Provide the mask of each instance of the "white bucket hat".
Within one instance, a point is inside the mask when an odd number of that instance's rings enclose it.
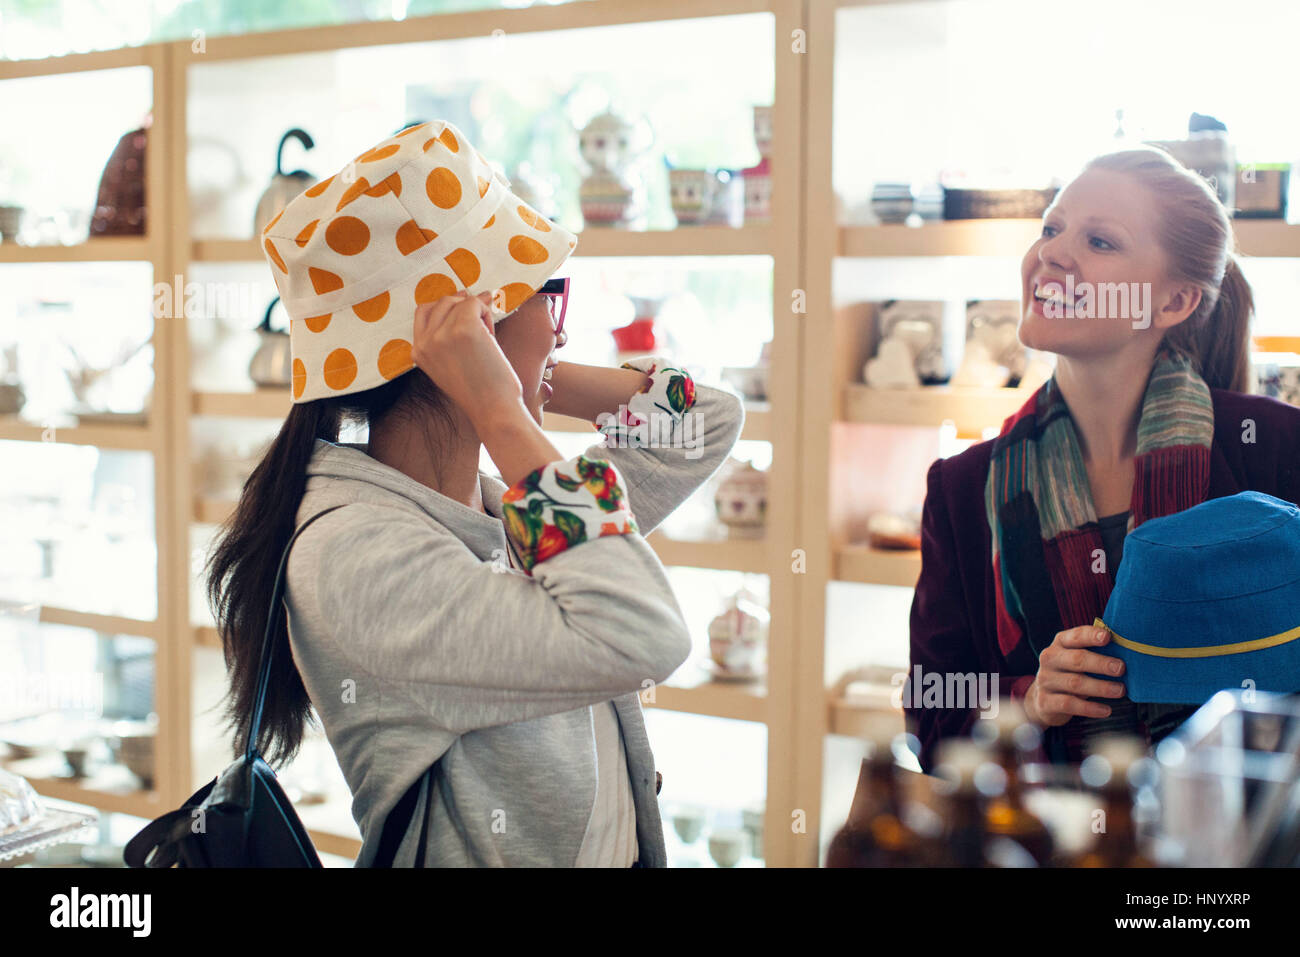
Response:
[[[460,290],[475,294],[500,290],[491,307],[494,323],[515,310],[555,273],[576,247],[578,237],[540,215],[510,191],[508,180],[494,170],[453,124],[435,120],[402,130],[356,157],[345,169],[299,194],[264,228],[262,247],[290,321],[294,403],[372,389],[414,368],[411,347],[416,307]]]

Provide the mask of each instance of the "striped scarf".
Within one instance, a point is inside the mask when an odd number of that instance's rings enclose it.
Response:
[[[1103,613],[1114,583],[1114,570],[1107,565],[1090,486],[1072,417],[1053,376],[1005,423],[993,446],[986,488],[986,511],[991,530],[998,644],[1012,674],[1032,674],[1037,672],[1037,657],[1061,630],[1088,624]],[[1154,364],[1142,401],[1128,532],[1148,519],[1179,512],[1205,500],[1208,491],[1210,454],[1214,428],[1212,400],[1207,386],[1186,357],[1162,348]]]

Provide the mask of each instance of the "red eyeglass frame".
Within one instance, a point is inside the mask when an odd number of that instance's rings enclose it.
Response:
[[[569,294],[570,277],[548,280],[538,290],[538,294],[547,297],[552,317],[556,318],[556,322],[554,331],[557,338],[557,347],[562,346],[567,340],[567,336],[563,332],[563,328]],[[555,312],[555,302],[559,299],[559,314],[557,318]]]

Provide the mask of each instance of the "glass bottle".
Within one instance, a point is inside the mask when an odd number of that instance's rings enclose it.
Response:
[[[905,804],[894,763],[894,744],[901,735],[898,716],[890,714],[871,720],[867,730],[867,754],[861,765],[858,787],[848,820],[831,841],[826,860],[826,867],[900,867],[923,866],[927,863],[923,839],[906,823]]]
[[[986,748],[976,741],[968,738],[953,738],[943,741],[939,746],[936,770],[948,783],[941,834],[931,849],[934,865],[948,867],[979,868],[991,866],[986,853],[987,831],[976,778],[984,778],[992,766],[988,760]]]
[[[1108,734],[1095,738],[1091,754],[1079,768],[1084,781],[1099,792],[1103,803],[1102,829],[1098,833],[1093,846],[1072,861],[1071,866],[1089,868],[1117,868],[1152,867],[1156,864],[1140,848],[1129,776],[1135,766],[1146,758],[1146,749],[1141,739],[1130,735]]]
[[[1022,761],[1038,747],[1039,735],[1037,727],[1029,722],[1022,706],[1011,699],[1002,699],[995,718],[977,720],[975,728],[979,738],[991,744],[997,761],[1006,778],[1001,793],[992,796],[985,807],[985,827],[990,836],[1008,838],[1023,847],[1033,858],[1037,866],[1045,867],[1051,864],[1054,851],[1054,840],[1045,823],[1025,806],[1020,772]]]

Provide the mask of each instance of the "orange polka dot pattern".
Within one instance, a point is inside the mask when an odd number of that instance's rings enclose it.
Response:
[[[374,388],[413,369],[412,350],[415,311],[423,305],[464,289],[472,294],[501,289],[502,297],[493,304],[495,322],[516,309],[561,268],[576,246],[578,237],[534,210],[511,192],[508,184],[456,126],[439,120],[412,126],[360,152],[348,166],[302,192],[268,225],[259,239],[272,276],[291,320],[292,392],[295,403]]]

